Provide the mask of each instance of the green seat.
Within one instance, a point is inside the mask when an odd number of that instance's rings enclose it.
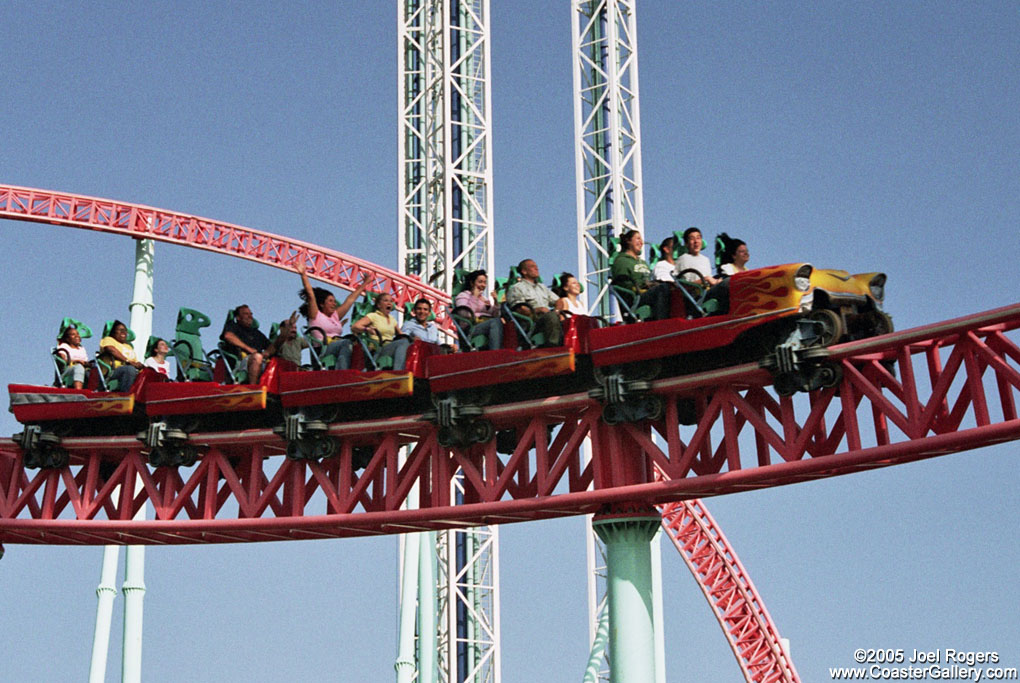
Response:
[[[194,309],[183,307],[179,309],[175,331],[175,337],[171,344],[171,352],[176,359],[179,379],[185,381],[213,381],[213,364],[203,349],[200,334],[200,330],[210,325],[211,321],[208,316]]]

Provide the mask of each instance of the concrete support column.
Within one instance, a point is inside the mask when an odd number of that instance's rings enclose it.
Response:
[[[141,681],[143,601],[146,589],[144,582],[144,546],[128,546],[125,555],[125,578],[122,588],[124,596],[124,624],[122,658],[122,682],[135,683]],[[137,240],[136,244],[134,288],[130,309],[130,325],[136,336],[134,347],[137,358],[143,359],[146,345],[153,328],[152,321],[154,305],[153,293],[154,287],[154,242],[150,240]],[[143,505],[135,516],[135,520],[147,518],[147,506]]]
[[[106,669],[113,608],[117,591],[116,584],[116,576],[119,558],[119,546],[105,546],[100,583],[97,588],[98,605],[97,610],[89,678],[89,683],[103,683],[106,678]]]
[[[651,514],[634,516],[606,516],[594,519],[593,527],[607,549],[607,581],[609,628],[609,648],[611,659],[611,682],[656,681],[655,629],[651,548],[650,544],[660,525],[661,519],[653,510]]]
[[[410,683],[414,680],[416,671],[415,638],[417,612],[420,543],[423,533],[411,533],[403,536],[403,553],[401,577],[400,606],[398,641],[398,655],[395,665],[398,683]]]

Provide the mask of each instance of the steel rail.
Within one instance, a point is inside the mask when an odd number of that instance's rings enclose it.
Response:
[[[720,528],[702,502],[698,499],[661,505],[662,527],[695,578],[723,631],[746,680],[758,683],[799,683],[800,679],[792,660],[782,642],[778,630],[748,574]]]
[[[145,205],[69,193],[0,184],[0,219],[27,221],[109,233],[140,239],[149,239],[213,252],[288,270],[303,260],[309,277],[351,291],[367,278],[370,282],[369,291],[391,293],[398,307],[423,297],[431,300],[443,323],[448,325],[449,294],[424,283],[415,277],[401,274],[378,265],[328,248],[258,230],[198,216],[151,207]]]

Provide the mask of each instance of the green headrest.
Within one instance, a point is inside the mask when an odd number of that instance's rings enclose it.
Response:
[[[111,335],[112,329],[116,320],[108,320],[104,325],[102,337],[107,337]],[[127,330],[127,334],[126,343],[133,343],[136,338],[136,333],[124,324]]]
[[[183,307],[179,309],[175,331],[179,333],[193,334],[198,335],[200,329],[207,327],[212,323],[209,317],[197,310]]]
[[[57,337],[58,342],[67,330],[67,329],[72,327],[78,330],[80,338],[84,339],[92,337],[92,332],[88,326],[79,321],[69,317],[62,318]]]
[[[554,277],[551,284],[551,289],[555,290],[564,286],[564,282],[566,273],[564,272]],[[585,291],[583,282],[575,276],[575,279],[577,279],[580,285],[580,292],[582,293]]]
[[[166,340],[160,337],[154,336],[150,336],[147,342],[145,352],[145,357],[147,358],[153,355],[156,346],[159,341],[162,341],[166,342]],[[173,356],[174,354],[172,349],[167,353],[167,357]]]

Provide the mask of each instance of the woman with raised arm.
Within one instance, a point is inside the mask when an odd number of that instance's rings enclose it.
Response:
[[[455,307],[468,307],[472,312],[475,322],[469,333],[473,335],[485,335],[488,339],[488,349],[493,350],[502,348],[503,328],[497,294],[494,290],[491,295],[491,303],[486,295],[488,281],[486,270],[476,270],[465,276],[466,289],[460,292],[454,300]]]
[[[299,311],[307,320],[311,335],[323,342],[327,346],[320,352],[320,356],[335,356],[337,369],[349,369],[351,360],[352,344],[350,340],[342,338],[345,321],[344,317],[369,285],[369,279],[365,278],[359,286],[347,296],[342,304],[338,304],[336,298],[329,290],[319,287],[313,287],[307,275],[305,263],[299,262],[294,268],[301,277],[303,288],[299,293],[304,303],[300,306]]]

